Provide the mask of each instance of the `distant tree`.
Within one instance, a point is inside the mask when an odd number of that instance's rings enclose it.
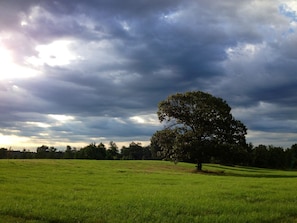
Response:
[[[131,142],[129,146],[130,147],[127,147],[123,146],[121,151],[122,157],[122,159],[131,160],[140,160],[142,156],[142,148],[141,143],[139,143]]]
[[[106,152],[106,159],[113,160],[119,159],[119,151],[118,147],[115,142],[111,141],[110,140],[109,147]]]
[[[5,148],[0,148],[0,159],[4,159],[7,158],[7,151],[9,151]]]
[[[146,146],[142,147],[142,159],[145,160],[149,160],[153,159],[152,154],[151,146],[149,145],[150,146]]]
[[[141,143],[139,143],[131,142],[129,146],[130,147],[122,147],[121,152],[122,159],[137,160],[151,159],[151,152],[149,147],[142,147]]]
[[[208,161],[210,157],[215,156],[214,152],[222,146],[231,148],[240,147],[247,147],[245,137],[247,130],[244,124],[234,118],[231,113],[231,109],[227,102],[222,99],[200,91],[195,92],[177,93],[160,102],[157,114],[160,122],[165,123],[165,130],[157,131],[152,138],[153,144],[159,146],[161,153],[165,158],[177,161],[182,160],[197,163],[197,169],[202,170],[202,163]]]
[[[96,159],[98,159],[102,160],[106,159],[106,148],[104,144],[103,143],[99,143],[101,144],[98,144],[97,148],[98,152],[97,156],[98,155]]]
[[[226,144],[227,145],[220,145],[216,147],[213,147],[213,149],[212,154],[216,154],[213,157],[218,163],[228,165],[242,165],[246,166],[250,165],[250,163],[251,155],[249,151],[249,146],[242,146]]]
[[[265,145],[260,144],[254,148],[252,152],[253,156],[253,160],[252,165],[258,167],[268,167],[269,165],[269,151],[267,146]]]
[[[74,158],[77,159],[88,159],[86,152],[86,149],[85,148],[82,148],[78,149],[75,153]]]
[[[56,159],[60,158],[60,153],[56,150],[58,149],[52,146],[50,147],[49,148],[47,154],[48,152],[47,157],[47,158],[52,159]]]
[[[291,165],[289,156],[290,150],[285,151],[282,147],[278,147],[271,145],[267,146],[262,144],[259,145],[252,149],[252,161],[251,165],[256,167],[267,168],[272,168],[279,169],[290,168],[290,164]]]
[[[34,152],[28,151],[30,150],[23,149],[23,151],[21,153],[21,159],[31,159],[35,158],[36,153]]]
[[[77,158],[84,159],[89,159],[104,160],[106,157],[106,149],[104,144],[102,143],[98,144],[98,146],[94,143],[92,143],[87,146],[83,148],[79,151],[77,153]]]
[[[36,152],[37,152],[36,157],[37,158],[48,158],[47,154],[49,151],[49,147],[45,145],[41,145],[43,146],[37,147]]]
[[[284,149],[281,147],[276,147],[272,145],[271,144],[268,148],[269,154],[268,167],[271,168],[280,169],[284,169],[286,166],[286,155]]]
[[[287,158],[288,162],[287,160],[288,165],[287,166],[292,169],[296,169],[297,167],[297,144],[293,144],[290,149],[287,150]]]
[[[75,152],[74,148],[73,150],[71,146],[67,145],[66,148],[66,150],[65,150],[63,158],[66,159],[73,159],[75,156]]]
[[[43,146],[37,147],[36,152],[36,158],[51,159],[55,159],[62,158],[62,152],[58,152],[56,148],[52,146],[50,147],[45,145],[41,145]]]

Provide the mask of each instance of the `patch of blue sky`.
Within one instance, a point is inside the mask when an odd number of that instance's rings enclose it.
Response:
[[[291,19],[291,21],[297,22],[297,12],[286,4],[282,4],[279,6],[279,10],[280,14],[281,14]]]
[[[290,19],[290,25],[287,31],[286,31],[281,35],[286,37],[288,36],[295,33],[296,31],[295,26],[296,28],[297,18],[297,14],[296,10],[295,10],[291,7],[290,7],[286,4],[282,4],[279,6],[279,10],[280,14]]]

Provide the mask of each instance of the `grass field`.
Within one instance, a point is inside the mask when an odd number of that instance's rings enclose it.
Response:
[[[183,163],[175,165],[169,162],[161,161],[98,161],[76,160],[0,160],[0,222],[41,223],[49,222],[54,223],[67,223],[84,222],[88,223],[113,222],[161,222],[176,223],[189,222],[237,222],[297,222],[297,172],[214,165],[204,165],[203,168],[209,170],[208,174],[194,173],[195,165]]]

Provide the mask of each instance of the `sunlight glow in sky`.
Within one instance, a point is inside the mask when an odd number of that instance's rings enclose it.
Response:
[[[0,59],[1,63],[0,70],[1,75],[0,76],[0,80],[7,79],[24,78],[28,78],[36,76],[38,73],[38,71],[19,65],[18,65],[14,63],[12,53],[8,50],[2,45],[0,43]]]
[[[142,115],[130,117],[130,119],[134,122],[141,124],[155,125],[157,126],[159,125],[159,121],[158,120],[157,115],[153,114],[149,115]]]
[[[29,139],[29,138],[24,137],[20,137],[16,135],[4,135],[0,134],[0,142],[1,146],[9,146],[7,147],[14,145],[26,145],[26,144]]]
[[[70,64],[71,62],[72,61],[78,58],[76,55],[69,50],[69,45],[71,45],[71,41],[62,40],[58,40],[46,45],[39,45],[35,48],[38,53],[38,56],[32,56],[27,58],[26,61],[30,64],[37,67],[40,66],[46,65],[53,66],[61,66]]]
[[[53,119],[58,121],[61,122],[61,123],[70,121],[75,120],[75,117],[67,115],[63,115],[49,114],[48,116]]]

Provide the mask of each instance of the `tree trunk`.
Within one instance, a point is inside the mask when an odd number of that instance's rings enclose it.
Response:
[[[198,161],[197,163],[197,167],[196,165],[197,168],[197,171],[202,171],[202,162]]]

